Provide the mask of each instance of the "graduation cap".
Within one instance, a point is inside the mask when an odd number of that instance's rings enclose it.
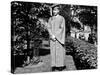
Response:
[[[60,9],[61,7],[61,5],[59,4],[55,4],[51,6],[53,10],[55,8],[56,8]]]

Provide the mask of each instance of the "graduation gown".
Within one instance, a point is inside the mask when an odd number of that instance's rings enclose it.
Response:
[[[54,35],[56,39],[56,41],[50,40],[50,45],[51,59],[51,66],[54,66],[59,67],[64,66],[65,52],[64,46],[63,46],[65,42],[65,21],[64,17],[63,17],[59,15],[55,16],[54,16],[49,19],[48,25],[48,29],[50,36]]]

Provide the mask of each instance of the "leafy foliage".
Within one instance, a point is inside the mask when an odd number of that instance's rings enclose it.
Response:
[[[97,67],[97,48],[92,44],[79,40],[71,37],[67,37],[66,42],[66,46],[68,49],[67,44],[67,43],[71,44],[69,46],[70,50],[66,52],[70,52],[72,55],[74,59],[77,69],[96,69]]]
[[[97,7],[96,6],[83,6],[81,5],[81,6],[76,6],[76,5],[71,6],[71,11],[73,11],[73,13],[71,13],[72,20],[71,22],[73,27],[73,26],[77,28],[80,26],[80,24],[78,24],[79,22],[78,21],[73,21],[74,20],[74,18],[77,18],[82,23],[82,25],[87,25],[94,29],[97,31]],[[76,24],[77,23],[77,24]]]
[[[12,28],[11,32],[12,38],[11,36],[12,40],[12,48],[14,48],[15,50],[15,48],[19,50],[18,48],[19,46],[21,50],[25,49],[24,46],[25,45],[26,45],[26,49],[30,49],[30,43],[31,41],[35,44],[32,46],[37,47],[34,45],[39,44],[41,44],[37,42],[41,40],[41,38],[47,38],[47,39],[49,38],[49,34],[48,33],[44,28],[44,26],[40,24],[38,19],[39,17],[43,17],[44,16],[40,16],[42,15],[46,14],[45,15],[44,17],[49,18],[50,16],[49,12],[48,5],[40,3],[36,3],[24,2],[19,2],[15,1],[11,3],[11,30]],[[36,43],[35,39],[39,39],[38,40]]]

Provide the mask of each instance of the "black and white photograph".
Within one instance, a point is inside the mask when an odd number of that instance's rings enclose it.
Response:
[[[37,2],[17,1],[12,1],[10,5],[11,5],[11,53],[11,73],[15,74],[32,73],[51,72],[70,71],[86,70],[97,69],[98,67],[97,59],[98,59],[97,55],[98,39],[98,26],[97,19],[98,15],[97,10],[98,12],[98,7],[93,5],[77,5],[73,4],[53,3]]]

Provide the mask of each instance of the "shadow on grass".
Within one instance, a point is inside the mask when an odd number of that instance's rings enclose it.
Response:
[[[50,49],[45,49],[41,48],[40,50],[39,48],[39,56],[44,56],[50,54]]]

